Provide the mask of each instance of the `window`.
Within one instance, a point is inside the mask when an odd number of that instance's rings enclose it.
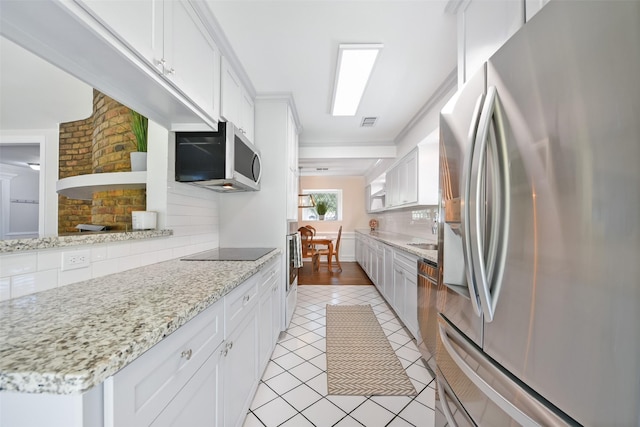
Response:
[[[302,194],[308,194],[313,195],[316,205],[322,201],[326,202],[328,206],[328,209],[324,217],[324,221],[333,221],[342,220],[342,190],[329,189],[325,190],[303,190]],[[307,221],[313,221],[320,220],[316,208],[302,208],[302,220]]]

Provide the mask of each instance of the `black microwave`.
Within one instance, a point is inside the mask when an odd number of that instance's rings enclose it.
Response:
[[[217,132],[176,132],[175,169],[175,180],[200,186],[219,192],[248,191],[256,191],[260,190],[261,166],[260,153],[250,141],[231,122],[219,122]]]

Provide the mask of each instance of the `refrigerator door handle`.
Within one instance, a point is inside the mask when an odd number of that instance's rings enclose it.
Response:
[[[514,420],[524,427],[539,427],[538,423],[523,412],[509,401],[492,387],[469,366],[464,359],[452,346],[450,336],[454,336],[454,341],[459,342],[464,341],[465,337],[460,337],[446,322],[446,320],[441,319],[438,323],[440,338],[443,345],[450,357],[473,384],[486,396]]]
[[[473,114],[468,136],[470,151],[470,155],[466,158],[463,172],[464,192],[463,208],[461,212],[462,232],[463,245],[462,250],[466,267],[465,270],[468,288],[472,306],[477,316],[481,316],[482,312],[476,281],[473,260],[471,254],[471,240],[470,233],[471,221],[470,208],[471,204],[469,202],[471,193],[472,171],[475,138],[482,109],[485,94],[481,94],[477,99]]]
[[[473,157],[478,159],[478,171],[475,177],[473,197],[475,202],[475,219],[474,224],[477,238],[474,243],[475,254],[471,252],[474,266],[473,271],[478,288],[481,305],[485,321],[489,322],[493,320],[501,288],[506,256],[506,243],[508,239],[508,229],[510,213],[510,204],[508,162],[503,117],[495,86],[488,88],[476,138]],[[493,164],[496,168],[497,181],[494,186],[495,193],[493,198],[492,215],[492,223],[489,232],[489,248],[486,261],[484,259],[484,251],[485,237],[482,231],[483,214],[484,204],[480,202],[480,197],[484,183],[484,174],[480,172],[486,167],[487,159],[487,149],[490,140],[496,141],[490,152],[493,156]],[[493,129],[495,138],[490,137]]]

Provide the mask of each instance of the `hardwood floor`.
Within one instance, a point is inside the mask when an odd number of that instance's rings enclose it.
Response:
[[[299,276],[298,281],[299,285],[372,285],[372,283],[359,265],[355,262],[341,262],[342,268],[342,272],[335,271],[329,272],[326,263],[321,263],[320,268],[318,272],[312,272],[311,261],[303,263],[303,267],[299,271]]]

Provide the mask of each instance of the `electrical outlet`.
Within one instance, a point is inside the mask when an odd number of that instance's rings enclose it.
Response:
[[[89,267],[90,263],[90,250],[77,250],[79,251],[65,252],[62,253],[62,263],[61,270],[64,271],[83,268]]]

